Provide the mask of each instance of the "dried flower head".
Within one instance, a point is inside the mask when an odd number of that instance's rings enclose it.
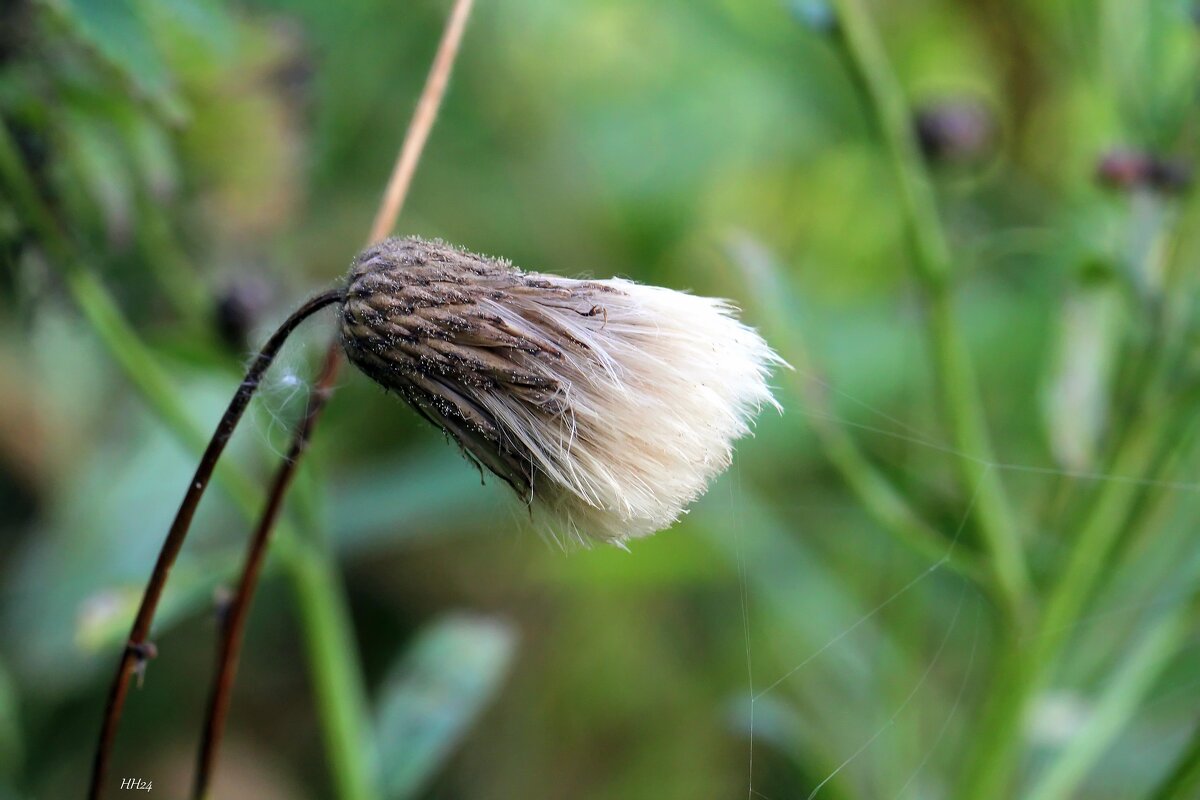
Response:
[[[399,394],[421,414],[455,439],[471,459],[506,480],[537,512],[548,515],[551,532],[582,541],[593,539],[617,543],[668,527],[731,461],[733,441],[748,432],[748,421],[765,403],[778,408],[765,381],[771,367],[781,361],[756,332],[737,321],[728,302],[622,280],[575,280],[519,270],[506,261],[476,255],[439,242],[406,238],[389,240],[362,253],[352,265],[341,318],[341,335],[348,358],[376,382]]]

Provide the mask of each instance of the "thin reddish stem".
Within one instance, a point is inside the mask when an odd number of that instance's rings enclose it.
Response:
[[[88,797],[97,800],[102,793],[117,729],[128,693],[130,680],[138,669],[153,653],[153,646],[147,642],[152,621],[171,569],[182,547],[199,502],[207,487],[217,463],[263,376],[286,340],[299,324],[316,312],[343,299],[343,291],[339,289],[325,292],[307,301],[276,330],[255,358],[220,421],[202,456],[162,547],[145,590],[109,692],[93,766]]]
[[[313,427],[331,391],[338,369],[340,350],[334,347],[327,350],[322,370],[309,399],[305,414],[297,426],[288,454],[274,478],[264,510],[248,546],[245,560],[236,593],[224,612],[217,661],[218,665],[211,692],[202,738],[194,787],[194,797],[204,797],[207,792],[229,706],[249,609],[263,565],[271,532],[278,519],[287,490],[295,473],[295,466],[308,445]]]
[[[458,54],[466,23],[473,5],[473,0],[456,0],[448,19],[421,95],[419,99],[368,238],[370,245],[385,239],[395,226],[429,135],[440,109],[452,70]]]
[[[232,694],[247,616],[272,532],[282,508],[284,498],[319,417],[331,393],[339,368],[341,350],[336,336],[328,347],[322,371],[311,394],[305,415],[296,427],[288,454],[275,475],[267,502],[248,549],[237,591],[221,630],[217,670],[214,677],[198,759],[193,795],[198,800],[205,797],[211,782]],[[428,76],[400,150],[368,239],[368,244],[374,244],[386,238],[395,226],[432,127],[437,117],[474,0],[456,0],[448,19]]]

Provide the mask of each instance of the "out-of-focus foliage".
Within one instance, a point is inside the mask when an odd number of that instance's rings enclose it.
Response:
[[[397,799],[415,796],[479,712],[482,703],[489,699],[509,666],[514,644],[513,632],[506,626],[491,620],[451,616],[422,634],[403,659],[391,670],[383,686],[378,725],[382,788],[384,796]]]
[[[778,0],[478,0],[449,93],[400,223],[400,232],[436,236],[540,270],[640,280],[734,299],[798,369],[775,377],[785,414],[765,414],[729,472],[678,526],[630,548],[566,553],[520,531],[523,509],[399,403],[349,371],[343,376],[287,510],[300,535],[322,534],[337,554],[354,620],[352,635],[378,726],[379,772],[393,796],[519,798],[809,797],[957,797],[992,757],[989,699],[1002,695],[1012,653],[1041,652],[1041,635],[1062,640],[1017,729],[1009,796],[1150,798],[1192,736],[1200,703],[1191,597],[1197,577],[1196,318],[1199,211],[1189,184],[1196,146],[1200,30],[1184,0],[901,0],[868,6],[918,127],[953,256],[952,297],[997,452],[985,460],[1006,485],[1032,581],[1027,628],[1007,618],[987,586],[988,553],[960,467],[981,454],[958,450],[931,353],[926,296],[912,277],[911,235],[889,153],[840,39],[835,4]],[[185,404],[182,424],[211,428],[252,349],[299,299],[338,280],[362,242],[436,44],[447,3],[302,0],[16,0],[0,7],[0,118],[41,204],[36,209],[4,183],[0,211],[0,797],[72,797],[82,793],[106,683],[129,617],[195,460],[194,449],[129,380],[127,353],[103,337],[75,273],[97,279]],[[231,579],[249,527],[236,486],[264,484],[285,448],[330,327],[325,319],[292,340],[226,457],[240,473],[207,496],[154,632],[160,652],[125,714],[115,770],[183,796],[212,663],[214,590]],[[216,797],[334,797],[301,620],[274,558],[254,605]],[[843,430],[934,537],[923,551],[874,514],[830,447],[828,424]],[[1060,627],[1035,628],[1085,535],[1100,539],[1095,588]],[[958,558],[986,577],[963,578]]]

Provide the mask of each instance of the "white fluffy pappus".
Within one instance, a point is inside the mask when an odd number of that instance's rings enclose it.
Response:
[[[766,404],[779,409],[766,382],[772,368],[784,363],[755,331],[738,321],[730,303],[621,279],[577,280],[521,271],[506,262],[472,254],[439,242],[395,238],[364,252],[353,264],[342,314],[342,339],[349,359],[378,383],[401,394],[416,410],[455,439],[469,457],[510,483],[558,538],[619,543],[669,527],[731,462],[734,441],[748,433],[750,420]]]

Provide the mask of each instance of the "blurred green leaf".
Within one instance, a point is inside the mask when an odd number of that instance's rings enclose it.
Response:
[[[828,738],[821,726],[809,715],[803,714],[782,697],[764,696],[756,698],[744,695],[731,699],[729,714],[733,725],[744,736],[760,747],[766,747],[777,751],[780,757],[792,763],[799,769],[827,775],[839,767],[836,753],[827,748]],[[828,800],[843,800],[851,796],[846,793],[840,783],[832,782],[821,788],[821,795]]]
[[[1144,697],[1186,638],[1190,628],[1194,626],[1194,603],[1173,607],[1151,624],[1147,633],[1130,649],[1128,654],[1114,672],[1109,683],[1100,694],[1084,728],[1071,738],[1051,767],[1042,774],[1027,795],[1030,800],[1061,800],[1072,797],[1089,772],[1138,710]]]
[[[127,636],[142,595],[141,587],[130,585],[100,591],[84,599],[80,604],[76,619],[74,644],[78,651],[89,656],[107,654]],[[172,571],[170,587],[166,590],[155,618],[155,632],[169,628],[186,615],[213,604],[216,585],[222,578],[231,579],[237,562],[233,552],[206,559],[189,559]]]
[[[81,113],[68,114],[63,130],[68,157],[75,173],[74,178],[85,191],[94,207],[96,215],[103,220],[109,242],[117,249],[128,243],[134,223],[134,177],[127,168],[121,149],[121,142],[115,135],[115,130],[97,118]]]
[[[88,47],[122,78],[170,123],[181,123],[186,117],[186,107],[174,88],[174,79],[154,42],[154,38],[145,18],[135,0],[43,0],[44,4],[72,35]]]
[[[381,757],[381,773],[385,796],[391,800],[413,797],[441,766],[492,697],[507,672],[516,643],[516,632],[508,623],[492,618],[458,615],[446,617],[425,629],[393,668],[383,686],[378,714],[378,744]]]
[[[121,138],[128,149],[140,183],[153,199],[160,202],[170,199],[176,192],[179,182],[179,169],[172,144],[166,130],[156,121],[144,115],[132,113],[123,113],[115,121],[120,129]]]
[[[423,448],[404,457],[350,470],[340,476],[330,494],[334,536],[337,547],[350,552],[458,531],[480,533],[495,530],[499,521],[507,528],[515,517],[502,510],[502,498],[507,489],[494,480],[481,487],[481,473],[463,458],[455,447],[448,445]]]
[[[51,691],[80,682],[125,632],[154,558],[194,466],[194,457],[167,431],[150,420],[118,416],[123,434],[85,447],[61,503],[36,536],[29,538],[6,566],[7,585],[23,602],[6,605],[1,623],[7,636],[27,643],[10,654],[13,669],[24,679],[36,675],[40,692]],[[155,632],[210,602],[212,586],[234,562],[235,553],[219,544],[222,536],[240,531],[227,500],[215,491],[199,509],[194,539],[184,551],[163,597],[162,615],[156,621]],[[198,418],[213,419],[228,399],[226,381],[190,381],[180,376]],[[255,444],[251,437],[238,437],[227,458],[245,458],[246,448]]]

